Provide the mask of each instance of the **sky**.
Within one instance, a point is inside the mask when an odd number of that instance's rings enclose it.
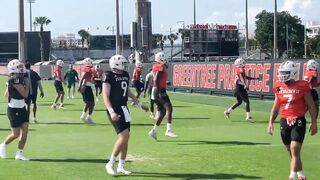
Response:
[[[115,26],[115,0],[36,0],[32,5],[32,13],[33,19],[37,16],[45,16],[53,22],[44,28],[51,31],[53,37],[70,33],[76,34],[81,29],[88,29],[91,35],[106,34],[112,34],[112,31],[105,29],[109,26]],[[177,21],[184,21],[185,25],[193,24],[193,0],[150,0],[152,3],[152,15],[153,33],[159,33],[168,34],[170,28],[174,31],[182,27],[182,23]],[[213,23],[230,24],[239,25],[243,30],[245,22],[245,0],[196,0],[197,20],[197,24]],[[299,16],[304,24],[307,21],[320,21],[320,12],[318,9],[320,6],[320,0],[278,0],[278,10],[281,11],[285,10],[291,12],[289,14]],[[0,32],[18,31],[18,0],[0,0]],[[274,0],[248,0],[249,8],[249,31],[254,33],[255,25],[255,16],[263,10],[274,11]],[[130,23],[134,20],[135,12],[135,0],[120,0],[120,9],[123,1],[123,30],[124,34],[130,34]],[[25,30],[30,30],[29,15],[29,4],[24,0],[25,4]]]

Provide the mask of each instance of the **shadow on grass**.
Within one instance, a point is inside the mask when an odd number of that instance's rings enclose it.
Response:
[[[266,124],[266,127],[268,125],[269,121],[256,121],[253,123],[247,122],[249,121],[244,120],[240,121],[242,120],[231,120],[231,122],[238,123],[243,123],[254,124],[252,125],[257,124]],[[276,121],[273,123],[278,124],[279,124],[279,121]]]
[[[173,108],[192,108],[192,106],[187,106],[179,105],[175,105],[177,106],[173,106]]]
[[[169,140],[159,140],[156,142],[174,142],[179,144],[177,145],[205,145],[209,144],[220,145],[246,145],[250,146],[259,145],[271,145],[271,143],[264,143],[254,142],[236,141],[200,141],[194,141],[176,140],[171,141]]]
[[[44,123],[40,122],[36,124],[40,124],[55,125],[83,125],[96,126],[100,126],[111,125],[109,124],[103,124],[99,123],[91,124],[87,124],[79,122],[80,123],[68,122],[52,122]]]
[[[5,116],[8,115],[4,113],[0,113],[0,116]]]
[[[11,129],[1,129],[0,127],[0,131],[11,131]],[[29,127],[28,131],[36,131],[36,129],[30,129]]]
[[[240,174],[231,174],[221,173],[211,174],[191,173],[157,173],[137,172],[133,172],[133,174],[129,176],[132,177],[143,177],[148,178],[146,177],[153,178],[173,178],[190,180],[195,179],[262,179],[262,177],[255,176],[251,176]]]
[[[51,101],[51,103],[47,102],[49,103],[44,102],[40,102],[36,104],[39,106],[46,106],[51,107],[52,103]],[[75,105],[76,104],[70,103],[64,103],[65,108],[67,106]],[[58,108],[58,107],[57,106],[57,108]]]
[[[31,161],[42,162],[51,163],[49,162],[64,163],[96,163],[101,164],[99,163],[104,164],[106,163],[110,160],[108,159],[79,159],[71,158],[68,158],[64,159],[31,159]],[[128,160],[130,161],[126,161],[126,163],[131,163],[132,161]]]
[[[181,119],[188,120],[204,120],[209,119],[211,118],[203,117],[174,117],[171,119],[176,119],[177,120]]]

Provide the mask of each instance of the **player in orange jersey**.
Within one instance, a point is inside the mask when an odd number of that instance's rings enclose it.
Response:
[[[245,102],[246,120],[249,122],[254,122],[250,111],[250,104],[248,94],[248,87],[247,80],[260,79],[247,76],[245,72],[245,61],[241,58],[237,58],[234,63],[236,67],[235,78],[235,82],[236,88],[235,87],[234,97],[235,95],[236,99],[238,101],[225,111],[224,110],[224,115],[228,118],[229,118],[232,111],[236,108],[241,105],[243,101]]]
[[[165,136],[172,137],[177,137],[177,136],[173,131],[171,127],[172,121],[172,105],[170,100],[169,97],[166,92],[168,73],[167,69],[165,56],[163,52],[160,52],[155,55],[155,59],[156,63],[153,65],[152,70],[154,79],[153,80],[152,98],[156,102],[158,109],[158,114],[156,118],[156,122],[154,126],[149,132],[149,136],[157,140],[157,129],[160,125],[164,117],[167,116],[167,128],[165,134]]]
[[[136,97],[139,99],[140,96],[144,89],[144,85],[141,79],[142,73],[142,68],[143,66],[141,62],[136,62],[136,68],[135,66],[132,79],[132,83],[135,88],[137,93]]]
[[[318,63],[314,60],[309,60],[307,63],[307,70],[305,74],[304,79],[305,80],[308,82],[309,82],[311,89],[311,94],[313,98],[317,111],[317,116],[318,118],[319,106],[319,98],[318,94],[316,90],[319,84],[318,81],[318,71],[317,73]]]
[[[295,77],[297,73],[297,67],[295,63],[291,61],[286,61],[280,65],[278,72],[278,76],[280,81],[275,84],[273,90],[275,94],[275,98],[273,107],[271,113],[267,131],[272,135],[274,130],[274,126],[273,124],[279,113],[279,109],[281,112],[281,117],[280,128],[281,136],[282,140],[288,151],[291,159],[290,166],[290,171],[289,180],[294,180],[295,176],[298,175],[298,180],[305,180],[306,178],[302,171],[301,151],[306,131],[306,123],[305,114],[308,109],[311,117],[311,123],[309,131],[313,137],[317,132],[317,121],[316,116],[317,112],[310,91],[310,87],[308,82],[301,80],[295,81]]]
[[[57,60],[56,65],[56,67],[54,71],[54,84],[57,94],[57,95],[54,102],[51,107],[52,109],[56,110],[57,106],[57,102],[59,101],[60,98],[60,102],[61,102],[59,107],[62,108],[64,108],[64,104],[63,103],[64,99],[64,95],[63,82],[62,68],[64,63],[62,60]]]

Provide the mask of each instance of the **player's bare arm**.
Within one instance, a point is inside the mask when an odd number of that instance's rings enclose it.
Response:
[[[82,86],[85,82],[84,83],[85,79],[91,74],[88,72],[86,72],[81,79],[81,82],[80,80],[78,91],[81,92],[81,88]]]
[[[130,97],[134,103],[136,105],[143,110],[147,112],[149,110],[148,106],[145,105],[141,103],[131,91],[132,90],[128,89],[128,97]]]
[[[273,124],[277,117],[279,113],[280,105],[278,98],[279,97],[275,97],[274,103],[272,108],[269,121],[268,128],[267,130],[270,135],[272,135],[274,130],[274,128]]]
[[[309,92],[304,95],[304,98],[309,111],[311,119],[311,124],[309,129],[309,133],[310,132],[312,136],[316,134],[318,130],[317,125],[317,120],[316,115],[317,117],[317,111],[314,103],[310,92]]]
[[[103,83],[102,90],[102,92],[104,104],[109,113],[112,120],[113,121],[118,121],[120,117],[121,116],[117,114],[112,107],[112,106],[109,96],[110,98],[111,85],[108,83]]]

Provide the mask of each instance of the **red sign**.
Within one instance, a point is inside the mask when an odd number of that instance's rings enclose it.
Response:
[[[194,25],[190,25],[190,29],[193,30],[208,30],[209,29],[209,25],[207,24],[204,25],[198,24]]]
[[[235,25],[228,25],[216,24],[215,27],[215,29],[220,30],[236,30],[239,28]]]

